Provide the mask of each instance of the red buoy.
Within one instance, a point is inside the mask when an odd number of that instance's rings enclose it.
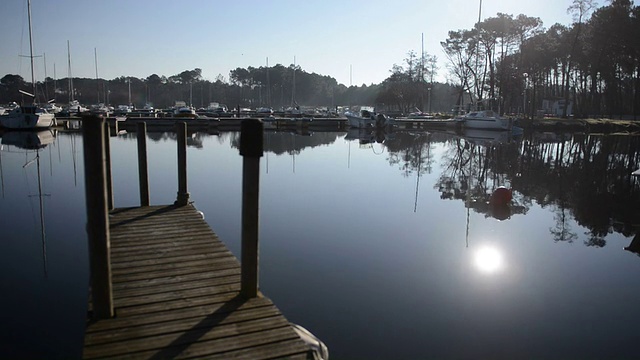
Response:
[[[506,188],[507,187],[500,186],[502,187],[499,187],[492,193],[491,198],[491,202],[496,205],[503,204],[508,204],[512,199],[512,194],[511,190]]]

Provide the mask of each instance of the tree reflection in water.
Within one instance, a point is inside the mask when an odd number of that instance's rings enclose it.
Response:
[[[442,171],[435,185],[444,199],[464,201],[467,207],[488,217],[503,219],[516,215],[526,215],[534,201],[542,207],[552,207],[555,212],[555,226],[548,228],[555,242],[572,242],[579,237],[568,221],[573,217],[578,225],[587,228],[585,246],[602,247],[606,245],[605,236],[615,231],[629,238],[639,232],[640,213],[636,206],[640,200],[639,183],[630,173],[640,167],[640,137],[623,135],[557,134],[530,134],[521,139],[480,140],[460,134],[440,132],[424,133],[397,132],[391,140],[385,143],[389,152],[388,158],[389,164],[399,169],[404,177],[432,172],[433,157],[432,150],[436,143],[445,144],[445,151],[441,159]],[[513,198],[506,214],[504,208],[496,208],[490,204],[491,193],[500,185],[513,189]]]

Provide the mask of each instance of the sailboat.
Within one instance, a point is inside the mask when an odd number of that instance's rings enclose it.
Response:
[[[89,109],[81,105],[79,101],[74,98],[74,92],[73,79],[71,69],[70,44],[69,40],[67,40],[68,58],[68,70],[69,92],[69,104],[67,108],[67,112],[69,116],[79,116],[83,113],[89,111]]]
[[[48,128],[54,125],[55,121],[55,116],[43,109],[39,108],[36,104],[36,85],[34,71],[33,43],[32,36],[31,13],[31,1],[27,0],[28,12],[29,33],[30,51],[30,59],[31,77],[33,89],[33,94],[20,90],[20,93],[32,97],[34,102],[30,105],[25,105],[17,107],[5,115],[0,116],[0,126],[9,129],[35,129]]]

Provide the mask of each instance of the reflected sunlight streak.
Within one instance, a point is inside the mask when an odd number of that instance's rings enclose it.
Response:
[[[502,253],[499,249],[491,246],[484,246],[476,251],[474,255],[474,262],[476,267],[479,271],[484,273],[491,274],[498,272],[504,268],[504,263]]]

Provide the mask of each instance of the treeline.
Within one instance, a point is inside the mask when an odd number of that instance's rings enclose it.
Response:
[[[175,101],[184,101],[196,107],[205,107],[212,102],[223,103],[230,107],[240,106],[254,108],[266,106],[276,109],[298,106],[323,107],[332,108],[336,106],[365,105],[374,106],[387,111],[413,111],[413,107],[420,106],[416,99],[426,99],[426,89],[409,88],[403,93],[397,91],[389,95],[389,83],[398,84],[397,79],[401,79],[402,68],[395,66],[390,80],[378,85],[347,86],[340,84],[332,77],[307,72],[299,66],[291,65],[287,67],[279,64],[269,67],[259,67],[237,68],[231,71],[228,81],[221,74],[213,81],[203,79],[201,69],[186,70],[178,74],[167,77],[153,74],[145,78],[127,77],[119,77],[112,80],[81,78],[72,78],[74,92],[70,93],[71,83],[68,78],[56,80],[50,78],[38,83],[38,102],[53,100],[59,104],[65,104],[74,99],[84,104],[92,104],[103,103],[113,105],[133,104],[140,108],[149,102],[157,108],[166,108],[174,105]],[[30,87],[21,76],[9,74],[0,79],[0,103],[17,102],[30,102],[31,98],[25,98],[18,90],[26,90]],[[448,111],[453,103],[454,90],[450,85],[434,83],[431,109],[435,111]],[[422,97],[417,94],[423,90]]]
[[[500,13],[477,24],[473,29],[450,31],[447,39],[441,43],[448,60],[451,79],[458,89],[458,104],[472,104],[512,112],[525,112],[532,115],[543,106],[543,99],[560,101],[573,104],[573,112],[578,116],[599,116],[638,115],[640,102],[640,8],[628,0],[610,0],[608,5],[597,9],[593,0],[574,0],[567,11],[574,15],[574,23],[570,26],[555,24],[548,29],[543,28],[541,19],[519,15],[515,17]],[[563,115],[567,115],[565,106]]]
[[[73,93],[69,90],[71,86],[68,78],[55,80],[50,78],[38,83],[38,101],[53,100],[60,104],[68,103],[72,98],[85,104],[105,103],[115,105],[131,103],[139,107],[151,102],[156,108],[164,108],[174,105],[175,101],[184,101],[196,107],[205,107],[212,102],[224,103],[229,106],[256,107],[266,106],[278,108],[300,105],[332,107],[338,105],[375,105],[378,86],[355,86],[347,87],[338,83],[334,78],[306,72],[298,66],[285,67],[279,64],[271,67],[258,67],[238,68],[231,71],[229,81],[220,75],[213,81],[203,79],[200,68],[185,71],[168,77],[163,75],[153,74],[145,78],[127,77],[119,77],[111,80],[82,78],[72,78]],[[9,74],[0,79],[0,103],[31,101],[21,96],[18,90],[26,90],[30,87],[21,76]]]

